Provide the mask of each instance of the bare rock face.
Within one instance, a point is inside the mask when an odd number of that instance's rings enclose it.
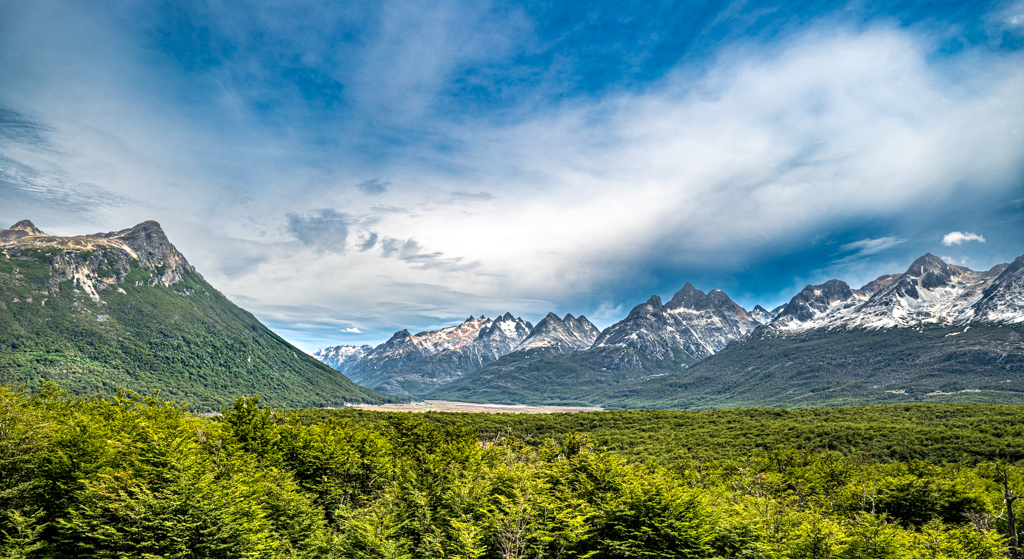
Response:
[[[168,239],[159,224],[154,221],[146,221],[132,228],[114,232],[68,237],[48,236],[27,220],[22,220],[8,229],[0,229],[0,250],[12,258],[27,251],[47,254],[51,272],[51,289],[55,290],[61,281],[74,281],[75,286],[95,301],[100,301],[102,290],[114,288],[129,281],[141,284],[170,286],[182,280],[184,271],[196,272],[193,268]],[[137,278],[130,279],[133,270],[142,270],[145,274],[136,274]]]
[[[8,229],[4,229],[0,228],[0,244],[29,236],[45,236],[45,233],[39,229],[29,220],[22,220],[12,226]]]
[[[607,328],[596,340],[593,347],[626,346],[638,351],[649,359],[658,360],[675,358],[675,352],[680,351],[694,358],[707,357],[724,348],[731,342],[742,337],[759,325],[758,321],[720,290],[713,290],[705,294],[687,282],[664,306],[658,296],[653,296],[646,302],[633,308],[625,319]]]
[[[165,285],[171,285],[181,280],[181,273],[186,269],[194,271],[185,258],[170,242],[159,224],[155,221],[146,221],[131,228],[116,232],[103,234],[106,238],[122,242],[126,248],[130,249],[144,268],[164,271],[159,276],[159,282]]]

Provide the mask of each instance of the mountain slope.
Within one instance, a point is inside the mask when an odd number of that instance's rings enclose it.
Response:
[[[198,410],[213,410],[241,395],[257,394],[267,403],[282,406],[337,406],[352,402],[381,402],[395,399],[361,387],[287,343],[246,312],[230,302],[204,280],[167,239],[159,225],[151,221],[117,232],[71,237],[49,237],[26,221],[0,233],[0,382],[35,385],[45,379],[75,393],[111,393],[124,388],[145,394],[159,390],[164,397],[191,404]]]
[[[973,305],[971,312],[973,320],[987,322],[1020,324],[1024,322],[1024,254],[1001,270],[989,286],[985,288],[979,301]],[[996,272],[996,267],[990,273]]]
[[[630,347],[606,346],[570,353],[562,353],[551,347],[545,347],[513,352],[471,374],[439,387],[426,394],[431,398],[461,401],[515,404],[589,405],[598,401],[595,396],[619,385],[676,372],[698,361],[684,353],[672,359],[649,359]]]

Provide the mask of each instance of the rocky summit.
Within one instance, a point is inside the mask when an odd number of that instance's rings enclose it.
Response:
[[[658,296],[653,296],[646,302],[633,308],[626,318],[603,331],[593,344],[593,348],[619,346],[632,348],[648,359],[675,359],[675,353],[680,351],[693,358],[707,357],[727,346],[730,342],[743,336],[759,325],[758,321],[720,290],[713,290],[706,294],[688,282],[664,306]]]
[[[572,353],[590,348],[601,332],[583,315],[577,318],[567,313],[563,319],[552,313],[550,313],[538,323],[528,337],[523,340],[514,350],[523,351],[540,348],[550,348],[559,353]]]

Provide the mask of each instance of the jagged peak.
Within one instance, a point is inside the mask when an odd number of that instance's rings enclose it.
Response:
[[[408,329],[402,329],[402,330],[395,332],[392,336],[388,341],[389,342],[413,337]]]
[[[27,219],[17,222],[8,229],[11,230],[23,231],[31,235],[47,235],[43,231],[37,228],[30,220]]]
[[[571,313],[567,313],[563,318],[563,322],[574,322],[576,321],[576,317],[574,317]]]
[[[922,277],[930,271],[944,273],[948,274],[950,270],[950,265],[940,258],[930,253],[927,253],[914,261],[903,275],[911,277]]]
[[[675,308],[683,307],[692,308],[692,304],[698,300],[702,301],[707,296],[704,292],[696,288],[690,282],[686,282],[682,288],[674,294],[668,303],[668,306]]]
[[[655,308],[659,308],[663,307],[661,297],[657,295],[653,295],[644,303],[651,306]]]
[[[715,308],[732,307],[739,308],[733,300],[723,291],[719,289],[714,289],[707,293],[696,288],[688,281],[672,298],[664,307],[671,309],[677,309],[684,308],[698,311],[707,310]]]
[[[507,312],[498,319],[496,321],[515,321],[515,317],[509,312]]]
[[[160,224],[154,220],[147,220],[129,228],[109,233],[100,234],[100,236],[126,239],[135,238],[154,239],[162,241],[169,242],[165,233]]]
[[[804,302],[823,297],[827,300],[831,301],[847,299],[853,296],[852,290],[846,282],[836,279],[831,279],[821,284],[815,285],[808,285],[795,296],[791,300],[790,304],[797,302]]]

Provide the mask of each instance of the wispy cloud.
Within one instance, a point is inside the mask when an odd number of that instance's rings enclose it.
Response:
[[[943,236],[942,243],[943,245],[947,246],[959,245],[965,242],[977,242],[984,243],[986,238],[976,233],[953,231]]]
[[[895,237],[882,237],[880,238],[869,238],[842,245],[840,249],[840,253],[847,253],[852,252],[857,256],[864,256],[876,254],[902,244],[905,240]]]
[[[52,144],[47,137],[55,131],[54,129],[34,120],[10,108],[0,104],[0,138],[6,144],[12,143],[39,149],[52,149]]]

